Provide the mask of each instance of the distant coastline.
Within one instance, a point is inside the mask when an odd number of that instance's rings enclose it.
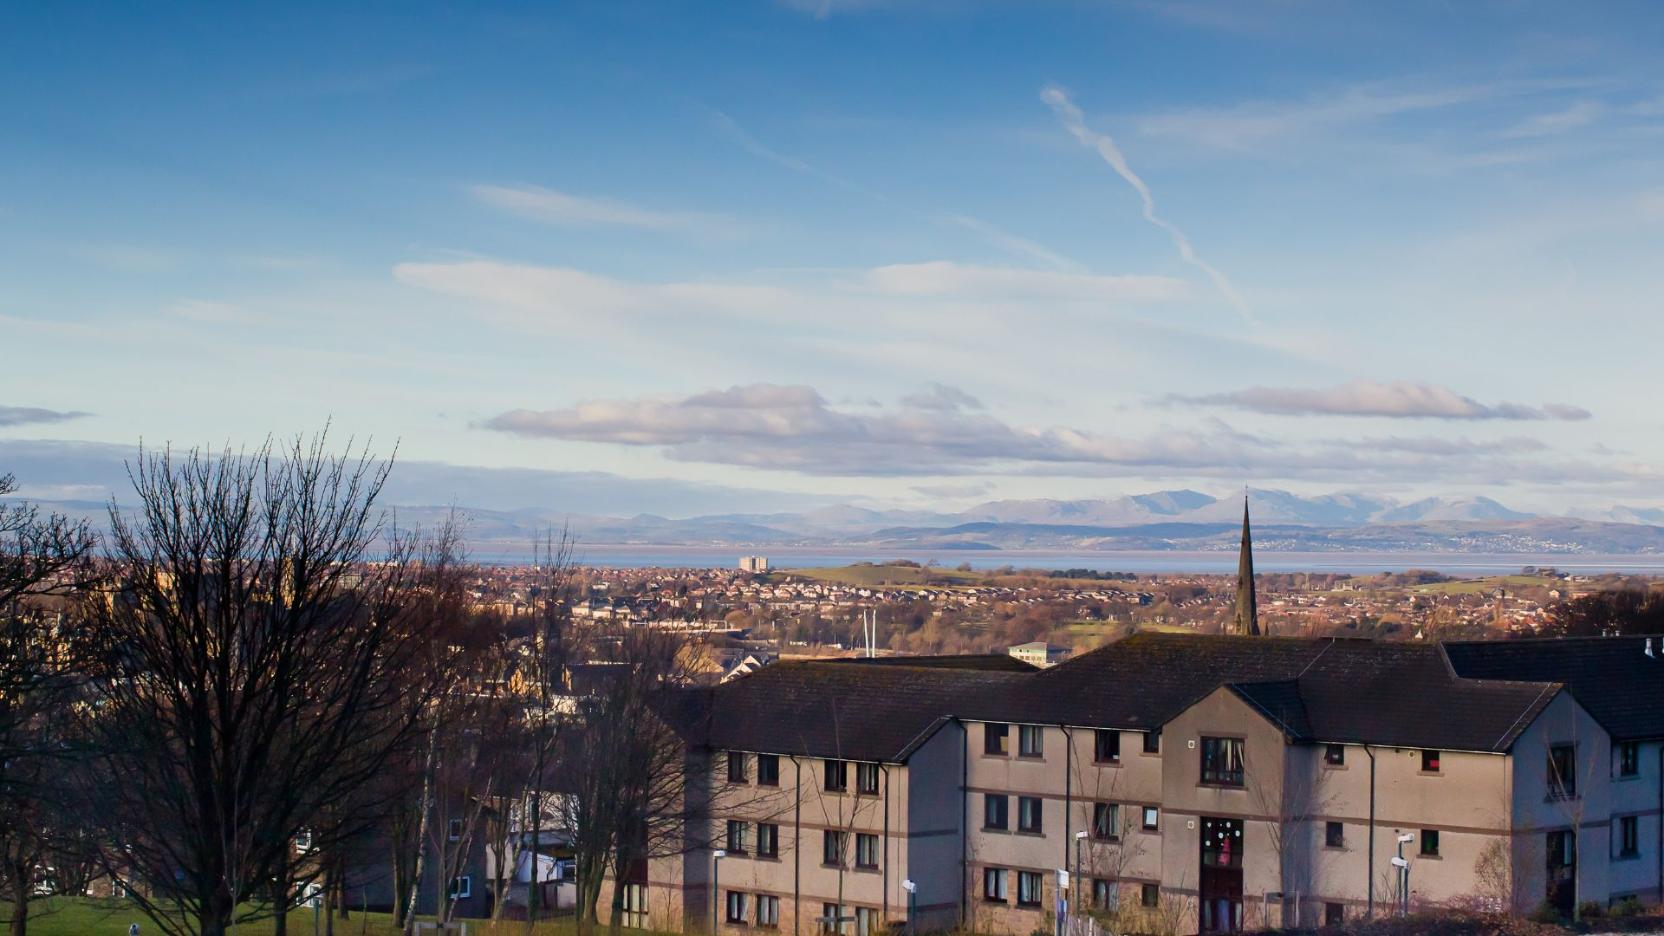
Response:
[[[767,555],[774,570],[835,566],[902,559],[952,568],[964,562],[981,571],[1005,567],[1047,569],[1079,568],[1147,574],[1224,574],[1236,571],[1236,555],[1215,551],[1148,550],[1100,551],[910,549],[807,547],[732,547],[587,544],[579,541],[574,548],[574,561],[580,565],[611,567],[734,568],[741,554]],[[1550,567],[1574,574],[1626,573],[1664,575],[1664,555],[1331,551],[1320,552],[1259,550],[1254,559],[1260,573],[1319,572],[1363,575],[1421,569],[1457,576],[1512,574],[1527,566]],[[520,548],[496,543],[478,545],[470,558],[490,565],[519,565],[532,563],[533,544]]]

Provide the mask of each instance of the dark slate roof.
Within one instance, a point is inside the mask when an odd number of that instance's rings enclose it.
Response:
[[[823,662],[857,665],[878,666],[899,666],[1026,673],[1035,672],[1039,667],[1006,654],[917,655],[864,658],[833,658]]]
[[[901,762],[972,697],[995,697],[1009,690],[1010,685],[1033,676],[1010,672],[909,665],[858,665],[829,661],[782,661],[709,690],[704,740],[710,747],[851,760]]]
[[[1653,658],[1645,655],[1646,637],[1599,637],[1444,643],[1443,649],[1454,672],[1464,677],[1551,680],[1564,683],[1575,698],[1613,737],[1622,740],[1647,740],[1664,738],[1664,637],[1653,637]]]
[[[1435,645],[1342,638],[1292,638],[1140,633],[1043,671],[995,697],[976,697],[962,714],[971,718],[1142,730],[1156,729],[1220,687],[1228,686],[1296,740],[1479,751],[1505,751],[1559,689],[1554,683],[1464,679],[1453,675]]]

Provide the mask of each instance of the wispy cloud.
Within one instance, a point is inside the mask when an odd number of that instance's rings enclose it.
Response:
[[[497,311],[505,324],[534,330],[606,324],[615,327],[683,322],[690,316],[746,321],[835,321],[853,327],[893,314],[894,309],[873,307],[873,295],[924,304],[950,300],[963,304],[1034,302],[1037,315],[1049,304],[1077,302],[1135,305],[1181,301],[1190,295],[1189,283],[1169,277],[1141,275],[1093,275],[957,263],[945,261],[891,265],[853,271],[826,271],[822,280],[811,287],[788,287],[740,282],[679,281],[652,283],[618,279],[581,270],[479,259],[458,261],[400,263],[392,271],[397,281],[433,292],[478,301]]]
[[[1557,135],[1588,125],[1595,121],[1602,111],[1601,104],[1592,100],[1581,100],[1561,109],[1532,116],[1505,130],[1501,135],[1504,139],[1529,139]]]
[[[1118,146],[1110,136],[1092,130],[1085,125],[1083,114],[1061,87],[1050,85],[1042,90],[1041,97],[1052,109],[1064,126],[1079,142],[1095,151],[1140,196],[1143,218],[1169,235],[1184,262],[1202,271],[1233,306],[1250,322],[1255,322],[1254,314],[1245,300],[1221,271],[1200,258],[1187,235],[1175,225],[1157,215],[1153,196],[1147,185],[1130,167]]]
[[[0,405],[0,427],[9,427],[33,424],[47,424],[67,421],[93,415],[83,411],[62,411],[36,407],[24,407]]]
[[[1195,405],[1227,407],[1266,414],[1304,416],[1314,415],[1456,420],[1587,420],[1592,414],[1580,407],[1554,403],[1536,406],[1514,403],[1486,404],[1442,386],[1419,382],[1357,380],[1328,388],[1252,387],[1241,391],[1195,396],[1172,395],[1165,402]]]
[[[962,298],[1014,298],[1127,302],[1165,302],[1186,298],[1190,284],[1170,277],[1143,275],[1120,276],[1055,272],[937,261],[883,266],[866,271],[864,281],[882,291],[901,296],[954,296]]]
[[[483,203],[517,215],[548,223],[576,226],[612,226],[662,232],[689,232],[729,235],[739,232],[741,226],[733,219],[718,215],[653,210],[610,199],[580,196],[537,186],[509,186],[481,184],[469,187],[471,194]]]

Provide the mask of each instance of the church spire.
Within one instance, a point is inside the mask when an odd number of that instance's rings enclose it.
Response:
[[[1254,577],[1247,493],[1244,497],[1244,508],[1235,607],[1234,633],[1241,635],[1260,635],[1257,619],[1257,606]]]

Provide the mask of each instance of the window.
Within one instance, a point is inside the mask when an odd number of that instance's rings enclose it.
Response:
[[[727,766],[727,778],[730,783],[744,784],[748,782],[747,757],[745,753],[737,751],[729,751],[726,756]]]
[[[988,755],[1005,756],[1008,752],[1008,743],[1009,725],[1001,723],[986,723],[983,728],[984,736],[984,752]]]
[[[1146,883],[1141,886],[1140,901],[1142,906],[1148,908],[1153,908],[1159,906],[1159,885],[1151,884]]]
[[[1203,868],[1241,868],[1243,860],[1244,832],[1244,820],[1218,817],[1202,817],[1201,822],[1201,856]]]
[[[312,845],[312,833],[308,830],[304,829],[296,833],[293,840],[293,844],[296,850],[304,852],[310,850]]]
[[[1109,841],[1118,840],[1120,832],[1120,822],[1119,805],[1111,803],[1095,803],[1093,807],[1093,817],[1092,834],[1094,838]]]
[[[647,925],[647,916],[646,885],[638,883],[623,884],[623,899],[622,925],[627,928],[644,929]]]
[[[1098,763],[1118,763],[1120,759],[1120,731],[1105,729],[1096,729],[1094,733],[1094,760]]]
[[[1018,800],[1019,810],[1018,831],[1029,833],[1039,833],[1043,831],[1043,811],[1042,800],[1037,797],[1022,796]]]
[[[843,916],[840,905],[833,903],[823,903],[823,915],[821,921],[821,933],[828,934],[848,931],[848,927],[844,925]]]
[[[1576,780],[1575,747],[1569,744],[1555,744],[1549,748],[1547,767],[1547,782],[1550,798],[1572,799],[1576,797]]]
[[[727,820],[725,848],[731,854],[740,855],[746,852],[746,839],[747,823],[740,820]]]
[[[1638,816],[1620,816],[1617,840],[1619,858],[1633,858],[1639,855],[1639,841]]]
[[[877,795],[879,791],[879,783],[880,771],[878,763],[858,763],[856,767],[857,793],[863,795]]]
[[[1025,757],[1043,757],[1043,728],[1039,726],[1024,725],[1019,727],[1019,755]]]
[[[747,922],[747,896],[744,892],[728,891],[726,897],[726,917],[728,923],[743,924]]]
[[[856,930],[857,936],[872,936],[878,932],[878,911],[869,907],[858,907],[854,911]]]
[[[779,897],[771,895],[758,895],[756,899],[756,922],[759,927],[779,927]]]
[[[464,875],[452,879],[448,892],[448,896],[453,899],[465,899],[471,897],[472,889],[472,880],[470,875]]]
[[[1092,879],[1091,901],[1093,908],[1101,910],[1111,910],[1116,908],[1118,904],[1118,890],[1110,881],[1103,879]]]
[[[1145,806],[1142,811],[1142,828],[1146,831],[1154,831],[1158,829],[1159,825],[1159,810],[1157,807]]]
[[[826,760],[825,765],[825,778],[824,789],[829,792],[844,792],[847,788],[847,762],[839,760]]]
[[[461,840],[464,825],[462,819],[450,819],[447,824],[447,840],[454,842]]]
[[[1421,753],[1421,771],[1428,773],[1438,773],[1440,770],[1440,751],[1436,750],[1423,750]]]
[[[846,833],[839,831],[829,831],[823,831],[823,864],[831,866],[842,866],[844,862],[845,839]]]
[[[779,755],[767,754],[758,754],[757,759],[757,781],[760,786],[779,786]]]
[[[1420,854],[1425,857],[1437,857],[1439,853],[1439,830],[1423,829],[1420,834]]]
[[[855,863],[857,868],[872,869],[877,869],[879,861],[879,840],[877,834],[859,833],[856,836],[856,848]]]
[[[984,794],[984,829],[1006,830],[1008,826],[1008,796],[1001,794]]]
[[[1338,902],[1325,902],[1324,907],[1324,927],[1338,927],[1344,925],[1345,920],[1344,905]]]
[[[1036,907],[1040,905],[1042,897],[1042,876],[1039,872],[1025,871],[1019,871],[1017,877],[1017,905],[1024,907]]]
[[[1330,821],[1325,824],[1325,846],[1331,848],[1344,848],[1344,825],[1340,822]]]
[[[984,872],[984,898],[989,901],[1006,902],[1007,898],[1007,870],[999,868],[986,868]]]
[[[1230,786],[1242,786],[1244,781],[1243,755],[1244,741],[1238,738],[1202,737],[1201,742],[1201,778],[1203,783]]]
[[[1624,742],[1619,745],[1619,776],[1624,777],[1633,777],[1639,775],[1639,742]]]
[[[1143,752],[1147,754],[1156,754],[1160,752],[1160,732],[1158,730],[1145,733],[1143,737]]]
[[[1345,763],[1345,746],[1341,744],[1327,744],[1325,750],[1325,764],[1329,766],[1343,766]]]
[[[778,858],[778,848],[779,828],[778,824],[759,823],[757,827],[757,856],[763,858]]]

